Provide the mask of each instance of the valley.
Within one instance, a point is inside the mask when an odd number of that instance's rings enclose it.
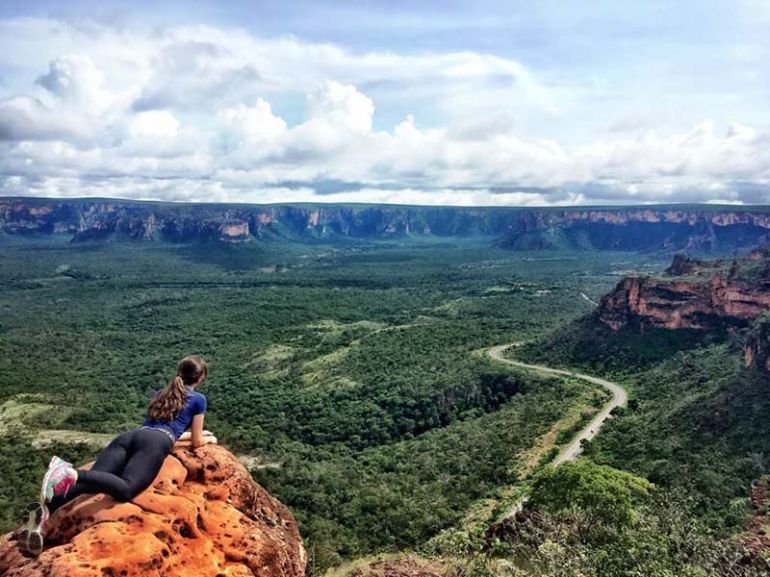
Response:
[[[0,439],[0,471],[17,481],[0,483],[0,523],[11,529],[20,506],[36,492],[38,479],[52,451],[85,463],[111,435],[136,425],[150,395],[170,378],[177,358],[195,352],[210,360],[211,374],[203,391],[209,399],[207,427],[249,466],[256,480],[292,510],[308,549],[311,574],[346,570],[350,561],[387,552],[397,561],[403,551],[451,564],[459,561],[500,573],[496,563],[508,555],[509,522],[543,501],[542,488],[554,463],[565,473],[619,477],[612,486],[644,487],[634,474],[667,490],[688,490],[693,497],[687,518],[703,525],[703,535],[727,536],[738,531],[749,510],[738,504],[751,481],[770,469],[761,439],[744,437],[748,429],[720,406],[734,406],[758,419],[766,410],[743,396],[759,393],[763,376],[743,368],[747,354],[760,366],[766,359],[765,331],[757,327],[744,353],[743,325],[670,330],[635,320],[640,309],[623,309],[624,326],[611,326],[600,320],[624,300],[610,297],[630,274],[662,279],[671,262],[671,251],[511,250],[487,236],[291,239],[241,242],[110,239],[75,242],[66,234],[12,234],[0,235]],[[493,563],[468,551],[485,551],[492,533],[506,552]],[[750,264],[732,267],[735,283],[760,269]],[[727,431],[720,442],[699,437],[712,429]],[[553,527],[537,526],[537,538],[551,539]],[[650,520],[666,512],[645,501]],[[656,288],[657,310],[665,311],[664,291]],[[511,514],[534,489],[533,499],[512,518]],[[705,419],[694,434],[686,423]],[[687,563],[718,563],[704,557]],[[657,444],[645,441],[654,429]],[[751,383],[736,392],[734,382]],[[704,465],[692,460],[703,452]]]

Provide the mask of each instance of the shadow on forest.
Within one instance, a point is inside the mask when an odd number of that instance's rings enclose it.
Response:
[[[691,329],[672,330],[659,328],[640,328],[626,327],[615,332],[599,321],[596,312],[576,320],[541,340],[526,343],[517,349],[517,357],[523,360],[545,362],[554,365],[583,366],[600,371],[626,371],[638,369],[658,363],[681,352],[724,341],[728,335],[728,331],[702,331]]]

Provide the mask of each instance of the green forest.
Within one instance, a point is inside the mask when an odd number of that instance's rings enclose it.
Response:
[[[21,507],[34,495],[51,454],[86,463],[111,436],[139,424],[151,394],[173,376],[178,358],[199,353],[209,362],[210,376],[200,390],[208,397],[207,428],[247,463],[256,479],[293,511],[310,556],[312,575],[365,555],[406,550],[465,560],[460,572],[521,575],[708,575],[730,555],[724,539],[741,528],[748,515],[748,484],[769,469],[767,377],[741,368],[738,334],[615,334],[593,321],[594,304],[629,271],[662,272],[671,255],[604,252],[507,252],[476,238],[323,244],[268,243],[179,245],[135,242],[73,244],[53,239],[1,237],[0,250],[0,531],[12,529]],[[549,365],[577,368],[622,380],[632,400],[586,448],[581,464],[553,470],[547,464],[604,400],[604,394],[578,379],[549,378],[491,360],[485,350],[504,343],[519,343],[517,358]],[[514,539],[509,527],[490,540],[490,525],[529,488],[533,495]],[[620,553],[629,542],[646,543],[645,560],[668,558],[664,572],[633,573],[629,567],[642,567],[641,554]],[[656,530],[673,521],[684,532],[682,550],[664,552]],[[609,500],[599,503],[581,497],[573,488],[588,484]],[[510,573],[506,560],[529,566],[530,573]],[[550,430],[556,433],[551,447],[538,445]],[[712,553],[684,555],[684,548]],[[591,563],[564,563],[575,556]],[[479,514],[479,503],[493,504]]]

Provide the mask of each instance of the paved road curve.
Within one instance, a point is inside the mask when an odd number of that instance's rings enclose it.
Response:
[[[506,344],[493,347],[488,350],[489,356],[495,360],[515,366],[545,373],[575,377],[603,387],[613,395],[612,399],[606,403],[602,409],[591,421],[559,454],[552,464],[557,466],[574,459],[581,453],[581,441],[590,440],[594,438],[604,423],[610,416],[611,411],[617,407],[627,405],[627,391],[616,383],[592,376],[560,369],[555,369],[540,365],[535,365],[524,363],[503,357],[503,352],[516,344]]]
[[[529,369],[544,373],[575,377],[601,386],[610,391],[613,396],[587,426],[576,435],[573,439],[557,456],[553,462],[554,466],[558,466],[564,463],[576,459],[582,449],[581,444],[583,440],[590,440],[594,438],[610,415],[611,411],[617,407],[626,405],[628,396],[626,390],[616,383],[607,380],[592,376],[560,369],[556,369],[540,365],[533,365],[506,358],[502,355],[506,349],[516,346],[517,343],[496,346],[488,349],[489,356],[494,360],[518,367]],[[526,497],[517,503],[509,513],[513,513],[522,507]]]

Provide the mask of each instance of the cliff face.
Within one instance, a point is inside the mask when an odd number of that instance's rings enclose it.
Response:
[[[749,332],[744,348],[744,359],[746,367],[757,367],[770,375],[770,318],[762,318],[754,324]]]
[[[229,242],[281,238],[300,240],[318,238],[388,238],[408,236],[486,236],[503,248],[522,249],[579,248],[634,250],[655,248],[711,250],[753,246],[770,238],[770,210],[725,210],[703,207],[686,208],[540,209],[325,205],[321,207],[240,205],[176,204],[105,200],[65,200],[18,198],[0,198],[0,232],[11,234],[66,235],[74,241],[105,241],[119,238],[176,242],[222,241]]]
[[[647,276],[627,277],[621,280],[613,291],[603,297],[598,310],[598,319],[615,331],[627,326],[636,328],[655,327],[670,329],[721,329],[727,327],[748,327],[744,347],[745,366],[754,366],[770,373],[770,317],[762,313],[770,313],[770,248],[755,249],[744,258],[725,260],[695,260],[678,254],[666,272],[667,278],[656,278]]]
[[[706,329],[725,325],[746,326],[763,312],[770,310],[770,283],[755,284],[742,281],[733,281],[720,276],[716,276],[706,282],[656,279],[649,277],[633,277],[623,279],[614,290],[602,299],[599,309],[599,319],[615,331],[627,325],[652,326],[673,329],[689,328],[694,329]]]
[[[193,577],[242,577],[258,575],[262,577],[304,577],[306,556],[294,519],[288,510],[252,480],[248,472],[231,453],[222,447],[207,445],[193,452],[179,447],[168,457],[151,487],[130,502],[120,503],[105,495],[83,495],[56,511],[50,518],[45,537],[45,549],[39,557],[33,559],[22,556],[12,534],[0,539],[0,575],[7,577],[38,577],[59,575],[70,577],[135,577],[158,576]]]

